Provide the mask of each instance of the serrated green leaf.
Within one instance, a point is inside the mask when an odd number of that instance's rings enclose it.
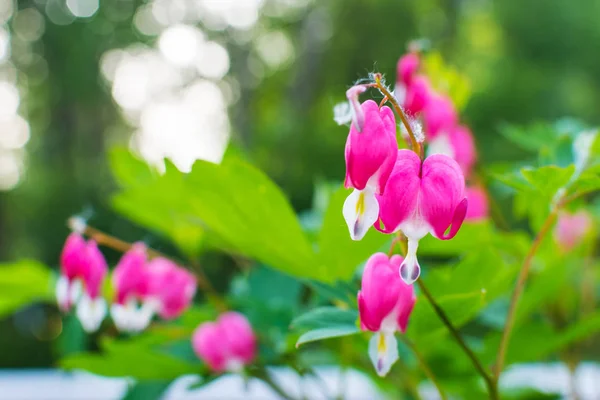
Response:
[[[567,167],[560,167],[553,165],[549,165],[534,169],[532,168],[524,168],[520,171],[524,177],[537,191],[546,196],[553,196],[557,191],[568,183],[575,171],[575,166],[571,165]]]
[[[338,325],[355,326],[358,318],[358,314],[357,310],[345,310],[334,307],[319,307],[308,312],[294,319],[291,324],[291,328],[305,328],[309,329],[333,327]]]
[[[323,328],[312,330],[301,335],[296,344],[296,349],[303,344],[311,342],[340,337],[353,335],[361,332],[356,326],[344,325],[345,326],[340,325],[335,327]]]

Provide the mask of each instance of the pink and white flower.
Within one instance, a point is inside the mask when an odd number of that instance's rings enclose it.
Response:
[[[227,371],[232,372],[240,372],[244,366],[252,363],[256,356],[257,346],[256,338],[249,322],[244,315],[236,312],[228,312],[221,315],[216,322],[207,322],[200,325],[195,331],[192,336],[192,346],[196,354],[215,372],[219,373]]]
[[[106,302],[101,295],[102,284],[107,273],[107,264],[95,241],[91,240],[86,242],[80,233],[72,232],[67,239],[61,255],[61,273],[56,286],[57,301],[61,310],[65,312],[70,310],[76,304],[76,314],[86,332],[93,332],[98,329],[107,312]]]
[[[115,302],[111,307],[111,315],[115,324],[120,331],[139,332],[146,328],[156,314],[165,319],[172,319],[177,317],[190,305],[196,290],[196,280],[189,272],[168,259],[158,257],[148,262],[146,246],[142,243],[135,243],[130,250],[123,255],[113,273],[113,284],[116,294]]]
[[[368,330],[375,333],[369,341],[369,356],[379,376],[385,376],[398,358],[398,352],[396,339],[394,335],[396,331],[404,333],[407,327],[410,315],[413,309],[416,299],[413,286],[406,283],[399,277],[398,270],[403,260],[401,256],[395,255],[390,258],[385,253],[376,253],[370,257],[366,264],[363,274],[361,288],[357,296],[361,326],[362,330]]]
[[[423,116],[426,136],[429,141],[433,140],[440,134],[449,133],[454,129],[458,122],[458,118],[456,110],[450,98],[440,95],[431,95],[428,99],[427,104],[423,112]]]
[[[392,171],[396,159],[397,149],[395,117],[391,109],[385,106],[380,109],[375,101],[369,100],[360,105],[357,96],[365,90],[363,86],[356,86],[348,90],[347,95],[353,110],[352,122],[345,149],[346,172],[345,187],[354,189],[345,202],[343,208],[343,214],[353,241],[362,239],[371,225],[376,221],[379,209],[375,194],[383,194],[388,179]]]
[[[467,211],[467,200],[465,196],[465,180],[460,167],[454,160],[444,155],[431,155],[422,162],[414,151],[403,149],[398,151],[398,157],[384,194],[376,197],[379,205],[379,223],[374,224],[377,229],[384,233],[402,232],[408,239],[408,252],[400,268],[400,274],[406,283],[412,283],[419,277],[420,269],[416,254],[419,240],[429,233],[439,239],[446,240],[454,237],[462,224]]]

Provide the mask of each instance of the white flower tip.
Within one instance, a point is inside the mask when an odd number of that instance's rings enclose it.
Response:
[[[87,224],[85,219],[81,217],[77,216],[78,217],[73,217],[69,218],[68,222],[68,226],[72,231],[81,235],[84,233],[87,227]]]
[[[379,206],[373,190],[369,188],[365,188],[365,190],[355,190],[349,195],[344,203],[342,212],[348,227],[351,239],[357,241],[361,240],[366,234],[369,229],[377,220],[379,213]]]
[[[87,294],[84,294],[77,304],[76,314],[84,330],[89,333],[96,332],[99,328],[107,313],[107,306],[106,302],[103,298],[99,297],[95,299],[91,299]]]
[[[410,285],[416,281],[420,275],[420,267],[418,263],[410,263],[410,264],[403,262],[400,267],[400,276],[406,284]]]
[[[385,332],[379,331],[373,335],[369,342],[369,355],[378,376],[383,377],[388,374],[392,366],[399,358],[396,339],[393,332]]]

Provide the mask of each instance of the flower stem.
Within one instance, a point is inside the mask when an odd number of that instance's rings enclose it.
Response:
[[[384,95],[384,99],[386,98],[392,103],[393,107],[400,118],[408,133],[410,138],[410,143],[413,150],[422,158],[422,154],[421,144],[418,142],[406,115],[398,103],[396,99],[383,82],[383,78],[381,73],[374,73],[375,87]]]
[[[436,388],[439,394],[441,400],[447,400],[447,397],[441,386],[439,382],[436,378],[433,372],[428,365],[425,359],[413,343],[404,335],[400,335],[401,340],[409,347],[417,359],[423,371],[428,378]]]
[[[472,363],[479,373],[484,378],[489,394],[489,398],[493,400],[498,399],[497,383],[483,366],[476,356],[464,341],[460,334],[443,310],[437,303],[423,282],[423,279],[418,279],[417,282],[421,291],[430,303],[436,313],[450,332],[464,352],[470,359]]]
[[[557,216],[560,205],[565,204],[565,201],[562,201],[554,208],[546,219],[534,240],[524,260],[512,294],[509,306],[500,344],[498,351],[495,365],[493,369],[495,382],[497,383],[503,368],[510,337],[515,321],[517,305],[523,291],[533,259],[543,239],[552,227]]]
[[[133,244],[120,239],[105,233],[93,227],[86,225],[82,233],[95,241],[99,244],[121,252],[125,252],[131,249]],[[209,300],[210,300],[220,312],[226,311],[227,307],[224,300],[215,289],[199,264],[193,262],[193,272],[196,277],[198,285],[204,292]],[[180,262],[156,250],[148,248],[147,253],[150,258],[160,257],[170,259],[179,264],[182,264]]]

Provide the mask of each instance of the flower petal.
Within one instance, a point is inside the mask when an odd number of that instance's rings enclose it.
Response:
[[[377,374],[381,377],[385,376],[390,370],[392,366],[399,358],[396,338],[392,332],[383,332],[379,331],[373,335],[369,342],[369,355]]]
[[[466,214],[465,183],[463,173],[456,161],[445,155],[436,154],[430,156],[423,162],[421,186],[420,209],[421,214],[432,229],[432,234],[439,239],[450,239],[456,234]],[[445,235],[445,231],[453,224],[450,234]]]
[[[92,298],[85,292],[77,303],[76,314],[84,330],[89,333],[96,332],[99,328],[107,313],[107,304],[103,297]]]
[[[401,223],[415,213],[419,192],[419,174],[421,162],[418,155],[411,150],[403,149],[398,151],[395,166],[386,186],[386,189],[383,195],[377,196],[377,200],[379,204],[379,219],[384,226],[382,229],[379,224],[375,224],[375,228],[384,233],[391,233],[397,231]]]
[[[363,190],[359,190],[355,189],[347,198],[344,203],[342,212],[347,224],[351,238],[354,240],[360,240],[364,237],[368,230],[377,220],[379,213],[379,205],[375,196],[373,189],[368,187]]]
[[[400,271],[399,269],[400,276],[405,283],[409,285],[418,279],[420,272],[420,266],[418,262],[417,255],[418,241],[410,238],[408,240],[408,249],[406,257],[400,266]]]

